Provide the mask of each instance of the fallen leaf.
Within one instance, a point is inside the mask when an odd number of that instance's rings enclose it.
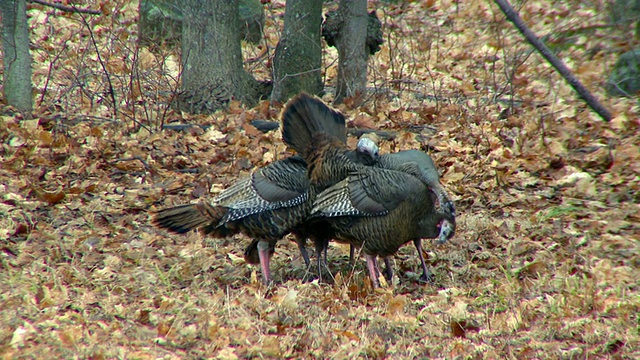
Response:
[[[349,331],[343,331],[335,329],[334,331],[336,334],[344,336],[353,341],[360,342],[360,337],[353,333]]]

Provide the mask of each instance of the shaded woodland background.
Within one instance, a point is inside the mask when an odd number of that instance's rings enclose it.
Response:
[[[363,106],[340,105],[352,128],[382,129],[396,136],[380,144],[383,152],[423,149],[434,158],[459,212],[456,236],[444,246],[425,244],[427,260],[435,273],[435,284],[419,284],[418,260],[413,247],[405,246],[393,260],[398,277],[389,287],[373,292],[365,283],[364,260],[349,268],[347,247],[331,244],[328,260],[335,278],[329,283],[310,282],[294,242],[281,240],[271,266],[277,286],[269,290],[260,284],[258,268],[245,264],[241,254],[249,239],[241,237],[213,241],[195,233],[184,236],[170,235],[149,225],[152,210],[214,194],[254,169],[288,154],[277,131],[263,133],[249,124],[254,120],[277,120],[282,105],[265,101],[250,109],[232,101],[228,110],[198,117],[174,111],[169,105],[179,85],[179,55],[173,47],[140,47],[137,40],[138,3],[119,1],[86,2],[86,6],[104,12],[99,16],[64,13],[32,3],[28,8],[35,94],[34,119],[25,119],[9,107],[0,108],[0,195],[0,352],[4,357],[105,358],[357,358],[640,358],[639,282],[640,254],[640,145],[637,98],[609,97],[605,91],[608,72],[620,54],[638,47],[633,23],[612,24],[606,2],[530,1],[513,4],[527,23],[615,115],[611,123],[603,123],[530,47],[492,2],[459,3],[452,1],[402,2],[369,1],[383,25],[384,41],[380,52],[369,59],[368,96]],[[245,67],[257,77],[268,77],[270,61],[282,27],[283,1],[267,3],[264,38],[256,45],[244,44]],[[326,87],[335,86],[337,53],[325,46],[322,69]],[[210,125],[182,131],[159,130],[170,122]],[[116,104],[109,92],[109,81],[115,92]]]

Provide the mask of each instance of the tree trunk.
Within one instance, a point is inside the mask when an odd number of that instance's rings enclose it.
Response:
[[[182,32],[183,11],[182,6],[183,0],[139,0],[139,7],[138,34],[142,44],[149,46],[162,46],[161,44],[166,43],[172,47],[179,45]],[[239,15],[238,30],[244,40],[253,44],[258,44],[262,37],[265,20],[265,14],[264,7],[259,0],[238,0]]]
[[[29,51],[29,36],[26,12],[26,4],[25,0],[0,0],[2,15],[2,39],[4,54],[4,94],[8,104],[24,112],[30,112],[32,108],[31,58]]]
[[[342,28],[336,41],[336,45],[339,53],[338,74],[336,94],[334,103],[340,103],[344,98],[364,94],[366,89],[367,59],[366,45],[368,14],[367,13],[367,0],[340,0],[340,10],[342,21]]]
[[[183,2],[182,55],[183,72],[182,77],[182,91],[178,98],[179,105],[182,109],[191,113],[211,113],[228,105],[229,100],[236,99],[250,106],[254,106],[263,93],[267,93],[267,86],[260,83],[244,70],[241,49],[241,34],[238,30],[238,0],[220,0],[208,1],[188,0]]]
[[[321,42],[322,0],[287,0],[286,5],[284,23],[284,31],[276,49],[273,65],[273,72],[274,86],[272,96],[273,100],[283,102],[301,91],[305,91],[311,94],[320,94],[324,88],[321,78]]]

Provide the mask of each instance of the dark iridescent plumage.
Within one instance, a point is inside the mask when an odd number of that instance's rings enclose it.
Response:
[[[154,223],[158,226],[177,233],[184,233],[191,230],[200,229],[203,233],[218,237],[226,237],[240,232],[254,239],[257,255],[245,250],[245,259],[252,264],[260,263],[265,283],[270,281],[269,258],[274,251],[276,242],[290,232],[294,232],[305,262],[310,262],[304,244],[306,239],[300,234],[296,233],[297,228],[307,216],[311,206],[308,190],[308,180],[306,176],[306,163],[299,157],[293,156],[276,162],[257,170],[250,176],[240,180],[225,190],[210,202],[204,200],[196,204],[182,205],[162,210],[155,214]]]
[[[318,133],[307,121],[306,117],[294,117],[289,119],[283,119],[283,140],[297,151],[307,161],[311,197],[315,198],[314,207],[307,225],[315,237],[317,249],[325,248],[329,239],[334,238],[363,248],[373,284],[377,287],[376,262],[377,255],[385,257],[394,254],[400,246],[409,241],[421,238],[438,237],[443,241],[452,235],[454,221],[452,215],[436,209],[432,196],[432,190],[420,179],[412,174],[420,175],[420,167],[418,163],[410,161],[404,162],[395,170],[363,166],[352,161],[346,156],[347,149],[342,141],[327,133]],[[306,134],[310,140],[290,135]]]
[[[443,238],[450,238],[455,232],[455,208],[439,179],[439,175],[434,162],[428,154],[418,150],[408,150],[377,156],[378,161],[373,166],[393,170],[407,171],[419,179],[431,190],[438,200],[438,208],[445,213],[451,222],[448,227],[442,227],[442,231],[447,231],[450,233]],[[420,238],[414,239],[414,244],[417,250],[423,272],[422,280],[427,281],[430,279],[430,273],[427,268],[422,251],[422,242]],[[370,145],[359,147],[362,141],[364,146],[367,142],[361,139],[357,147],[358,152],[369,153]],[[391,279],[392,271],[389,261],[385,257],[385,262],[387,266],[387,277]],[[415,163],[417,167],[412,167],[406,168],[404,164],[411,162]]]
[[[306,162],[299,156],[292,156],[258,169],[250,176],[238,181],[221,193],[210,202],[205,201],[195,204],[182,205],[162,210],[156,213],[153,221],[158,226],[180,234],[191,230],[198,229],[215,237],[224,237],[241,232],[255,240],[245,249],[245,259],[250,263],[260,263],[265,284],[271,281],[269,262],[277,241],[290,232],[294,233],[302,255],[308,266],[309,260],[305,246],[307,230],[303,223],[309,214],[315,193],[310,191]],[[289,102],[283,112],[283,119],[305,117],[307,122],[318,132],[330,134],[344,143],[346,139],[345,119],[342,114],[327,107],[321,100],[302,94]],[[369,155],[348,151],[345,155],[351,162],[372,163]],[[291,135],[309,143],[310,139],[303,134],[298,137],[294,131]],[[377,146],[372,143],[363,146]],[[370,151],[377,153],[377,149]]]
[[[410,241],[422,238],[439,238],[440,243],[446,241],[453,233],[454,220],[444,212],[436,209],[431,189],[420,180],[407,172],[372,168],[363,168],[350,174],[345,180],[341,181],[317,195],[310,217],[317,219],[322,227],[328,225],[334,230],[333,238],[363,249],[373,284],[377,287],[376,260],[377,255],[385,258],[396,253],[399,247]]]

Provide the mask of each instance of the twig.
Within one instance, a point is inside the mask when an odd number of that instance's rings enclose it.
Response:
[[[103,117],[90,115],[80,115],[70,119],[68,120],[75,125],[76,124],[81,121],[85,121],[103,123],[114,123],[118,122],[118,120],[110,118]]]
[[[587,104],[606,121],[611,121],[612,115],[584,86],[571,72],[561,60],[555,56],[547,46],[530,30],[508,2],[507,0],[494,0],[505,15],[535,48],[567,81]]]
[[[30,2],[35,3],[46,6],[53,7],[53,8],[67,12],[85,13],[88,14],[95,15],[99,15],[103,14],[101,12],[97,10],[83,9],[77,8],[74,6],[71,7],[60,4],[54,3],[50,3],[40,0],[27,0]]]
[[[129,78],[129,89],[130,95],[126,101],[127,105],[131,105],[132,118],[135,125],[136,122],[136,108],[135,99],[133,94],[134,90],[134,79],[137,78],[139,88],[142,89],[139,83],[139,76],[137,62],[138,61],[139,47],[138,43],[136,41],[136,51],[133,52],[133,57],[131,70]],[[143,101],[143,109],[145,112],[148,123],[150,123],[149,119],[149,115],[147,110],[146,101]],[[131,103],[129,103],[129,99],[131,99]]]
[[[83,22],[87,29],[88,29],[92,44],[96,52],[97,57],[99,62],[106,77],[108,84],[108,89],[111,99],[113,103],[113,108],[114,118],[118,118],[117,104],[115,92],[111,79],[111,77],[101,56],[98,47],[97,42],[92,31],[91,27],[84,16],[80,15]]]
[[[47,75],[43,89],[42,94],[38,103],[39,106],[44,102],[45,96],[47,93],[49,83],[52,77],[52,74],[54,70],[54,66],[59,58],[63,54],[67,47],[67,38],[63,43],[63,48],[57,53],[55,57],[49,64],[48,72]]]
[[[119,175],[142,176],[146,175],[146,172],[140,171],[128,171],[120,170],[116,170],[112,172],[108,175],[111,177]]]

